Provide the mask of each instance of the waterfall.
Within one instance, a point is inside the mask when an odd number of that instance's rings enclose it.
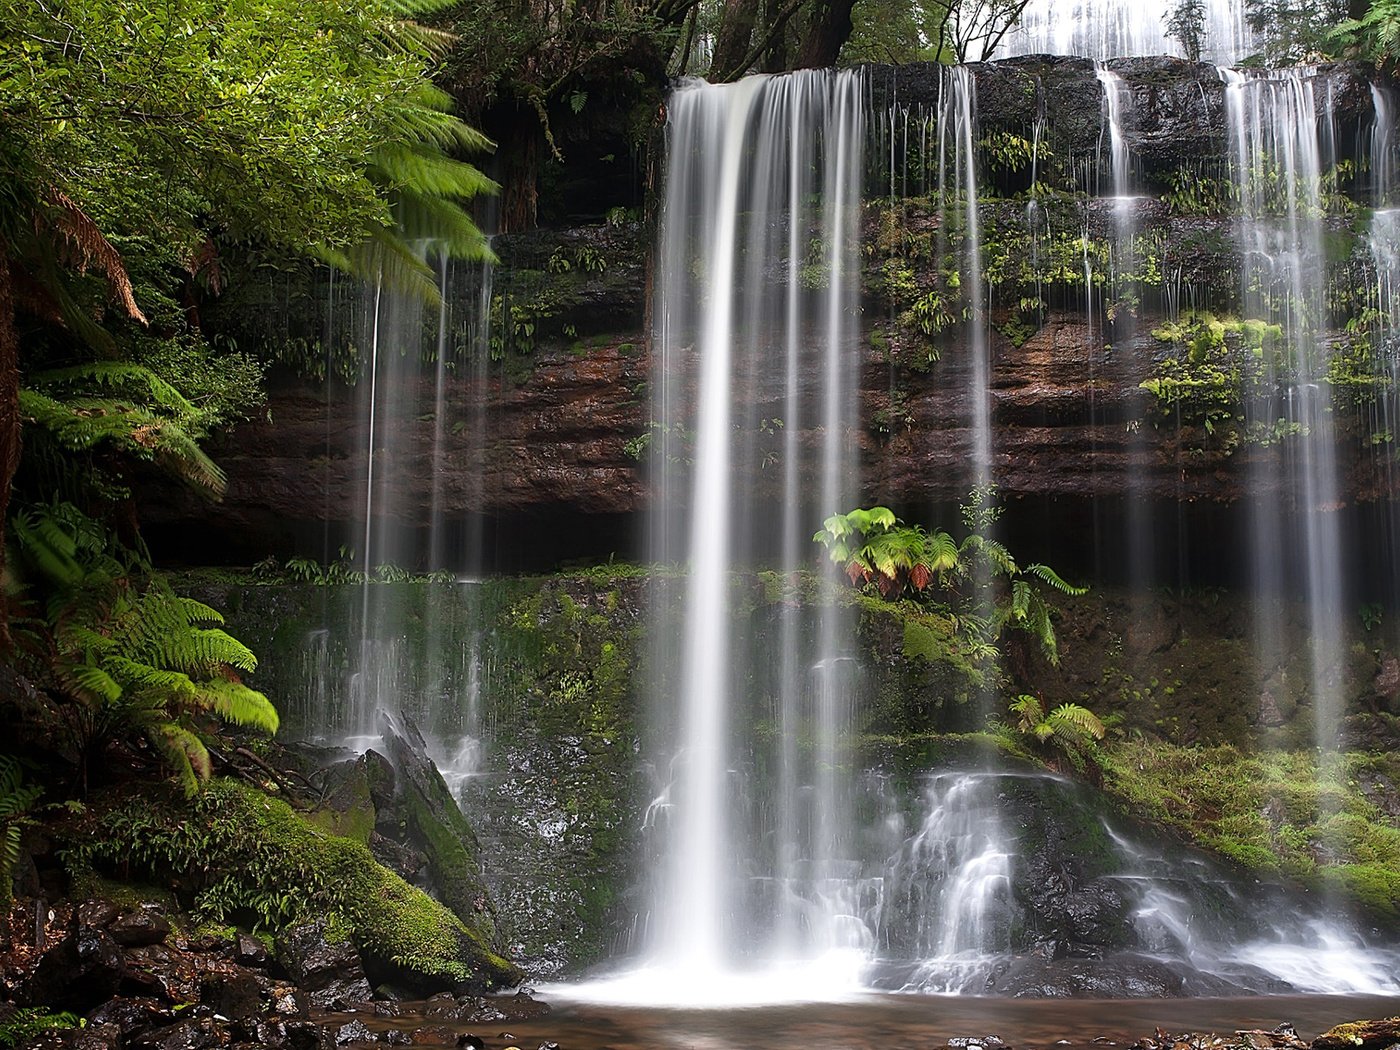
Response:
[[[1265,675],[1288,675],[1284,636],[1285,597],[1299,597],[1305,602],[1309,641],[1307,666],[1317,746],[1330,755],[1337,749],[1343,703],[1336,677],[1343,656],[1342,624],[1348,608],[1344,593],[1335,432],[1327,375],[1323,226],[1322,176],[1335,159],[1330,99],[1317,100],[1312,70],[1305,67],[1262,74],[1223,69],[1233,177],[1241,208],[1239,239],[1243,261],[1243,316],[1282,326],[1281,345],[1262,348],[1258,392],[1245,398],[1247,426],[1279,443],[1280,455],[1252,459],[1250,549],[1256,592],[1263,599],[1256,629],[1256,647]]]
[[[1101,350],[1108,354],[1107,369],[1117,385],[1128,390],[1136,386],[1140,364],[1131,349],[1138,334],[1138,313],[1141,307],[1142,288],[1137,271],[1138,208],[1142,200],[1136,193],[1132,152],[1128,143],[1128,123],[1133,116],[1134,98],[1130,85],[1114,71],[1099,63],[1095,71],[1103,92],[1104,129],[1108,138],[1108,168],[1111,180],[1107,198],[1112,208],[1112,237],[1108,269],[1103,281],[1104,300],[1096,314],[1092,300],[1094,283],[1091,276],[1085,283],[1090,315],[1088,329],[1092,335],[1099,326],[1105,331],[1100,346],[1088,347],[1091,363]],[[1123,574],[1135,591],[1145,591],[1153,575],[1156,555],[1151,512],[1142,485],[1144,469],[1129,471],[1124,524],[1126,569]],[[1103,421],[1108,426],[1128,428],[1128,455],[1135,464],[1149,465],[1152,456],[1131,401],[1125,411],[1121,408]],[[1086,254],[1089,236],[1086,229]]]
[[[1019,21],[1002,42],[997,57],[1039,54],[1071,55],[1099,60],[1112,58],[1182,53],[1178,42],[1167,35],[1167,22],[1174,5],[1168,0],[1032,0],[1025,8]],[[1246,0],[1207,0],[1202,45],[1202,60],[1220,63],[1238,62],[1252,51],[1253,37],[1246,21]]]
[[[712,997],[734,972],[818,962],[844,982],[868,946],[868,931],[853,917],[851,761],[847,753],[853,682],[849,618],[836,604],[805,601],[801,572],[816,563],[811,534],[826,515],[848,509],[856,497],[855,422],[858,223],[866,99],[861,75],[823,71],[752,77],[731,85],[684,84],[668,104],[668,175],[659,240],[651,467],[660,505],[649,538],[654,562],[686,566],[684,579],[658,582],[652,620],[676,625],[676,633],[652,650],[656,787],[647,830],[656,858],[641,951],[649,973],[696,998]],[[757,562],[777,566],[779,653],[760,651],[732,628],[739,602],[734,571]],[[745,738],[738,727],[756,716],[772,728],[771,747]],[[768,779],[761,787],[744,782],[754,772]]]
[[[418,720],[449,775],[468,773],[478,754],[480,640],[457,620],[474,618],[475,589],[465,581],[449,584],[459,573],[480,574],[483,555],[481,520],[483,457],[486,448],[493,268],[490,263],[465,263],[442,258],[424,244],[423,257],[432,268],[441,299],[435,307],[380,280],[366,283],[333,282],[326,342],[329,354],[361,347],[362,371],[353,389],[357,404],[350,423],[360,430],[363,454],[361,521],[337,554],[325,552],[337,581],[358,583],[358,600],[348,614],[355,627],[347,639],[313,630],[307,641],[309,684],[305,701],[288,709],[292,722],[310,739],[362,749],[378,741],[380,713],[406,711]],[[408,581],[410,574],[432,571],[455,590],[452,610],[431,609],[431,588]],[[425,480],[421,497],[408,489],[414,479]]]

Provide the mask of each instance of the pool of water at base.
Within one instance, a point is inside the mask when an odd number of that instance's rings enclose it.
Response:
[[[1263,996],[1246,998],[1145,1000],[1004,999],[957,996],[871,994],[839,1002],[813,1002],[726,1009],[670,1009],[590,1004],[545,996],[551,1011],[536,1019],[451,1026],[480,1037],[489,1050],[514,1046],[531,1050],[550,1040],[564,1050],[930,1050],[958,1037],[997,1037],[1018,1050],[1048,1050],[1053,1047],[1125,1047],[1160,1028],[1174,1034],[1230,1035],[1237,1030],[1269,1029],[1288,1021],[1308,1041],[1340,1022],[1400,1015],[1400,997],[1358,996]],[[411,1010],[392,1022],[395,1028],[411,1028]]]

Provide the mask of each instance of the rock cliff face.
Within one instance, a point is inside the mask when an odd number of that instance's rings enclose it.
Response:
[[[1084,505],[1085,501],[1137,500],[1164,505],[1237,504],[1250,484],[1269,485],[1287,442],[1248,439],[1242,411],[1225,427],[1188,402],[1166,407],[1140,385],[1185,352],[1185,335],[1161,331],[1184,308],[1240,314],[1239,222],[1228,205],[1224,84],[1215,68],[1166,58],[1113,63],[1127,90],[1122,126],[1143,196],[1109,201],[1104,91],[1091,62],[1041,57],[975,66],[985,199],[980,204],[991,333],[995,476],[1006,497]],[[413,527],[435,508],[450,518],[478,514],[496,525],[501,549],[554,534],[567,515],[574,549],[546,542],[550,555],[636,549],[627,531],[650,505],[644,453],[649,434],[647,337],[648,235],[634,224],[501,237],[493,289],[491,363],[447,376],[443,405],[483,406],[480,427],[436,419],[432,368],[408,383],[401,399],[424,410],[379,415],[373,435],[378,477],[374,512]],[[873,140],[865,216],[860,429],[848,437],[860,449],[864,498],[910,508],[956,499],[966,491],[970,442],[965,327],[920,324],[919,302],[946,295],[937,251],[959,232],[935,198],[931,155],[942,72],[936,65],[870,69]],[[308,548],[331,527],[363,521],[370,428],[363,389],[284,380],[275,385],[266,418],[240,426],[213,448],[230,481],[216,526],[234,547]],[[1393,492],[1390,445],[1373,405],[1360,400],[1338,415],[1341,471],[1349,501],[1369,502]],[[1347,67],[1326,67],[1315,74],[1315,95],[1330,102],[1330,127],[1342,157],[1363,152],[1372,109],[1369,85]],[[1350,196],[1328,220],[1328,287],[1345,290],[1366,279],[1352,187],[1338,168],[1337,194]],[[207,519],[207,510],[181,493],[169,492],[142,510],[157,531]],[[758,376],[747,410],[754,419],[781,415],[781,390]],[[1134,219],[1132,291],[1109,271],[1122,263],[1121,223]],[[1339,328],[1360,306],[1339,292],[1333,321]],[[752,464],[752,484],[761,491],[778,473]],[[1233,335],[1225,336],[1221,354],[1245,353]]]

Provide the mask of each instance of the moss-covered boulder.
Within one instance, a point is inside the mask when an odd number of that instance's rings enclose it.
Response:
[[[167,886],[185,908],[202,918],[274,932],[312,918],[323,918],[357,946],[373,981],[391,980],[424,991],[467,985],[488,989],[518,982],[520,972],[447,908],[376,862],[364,843],[325,833],[280,799],[231,780],[214,779],[191,801],[169,790],[126,788],[94,799],[87,811],[64,828],[66,865],[78,878],[95,872]]]
[[[395,772],[394,812],[402,823],[402,834],[426,856],[433,895],[457,915],[480,942],[494,947],[500,943],[495,905],[482,877],[477,836],[426,750],[426,742],[411,719],[382,715],[380,724],[382,739]]]

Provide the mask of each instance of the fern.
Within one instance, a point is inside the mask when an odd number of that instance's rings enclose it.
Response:
[[[248,647],[222,629],[223,615],[207,604],[175,594],[161,577],[155,576],[139,589],[110,539],[100,546],[74,537],[89,534],[91,523],[66,504],[48,510],[19,515],[16,536],[21,565],[51,588],[47,610],[52,642],[53,678],[58,687],[91,710],[94,725],[112,724],[141,732],[172,769],[188,793],[210,772],[209,753],[198,735],[196,718],[206,716],[275,734],[278,727],[278,714],[266,696],[244,684],[238,675],[254,671],[258,660]]]
[[[0,902],[8,902],[13,892],[12,876],[20,857],[23,828],[30,823],[27,815],[41,793],[40,787],[24,785],[23,771],[18,761],[9,756],[0,755]]]

